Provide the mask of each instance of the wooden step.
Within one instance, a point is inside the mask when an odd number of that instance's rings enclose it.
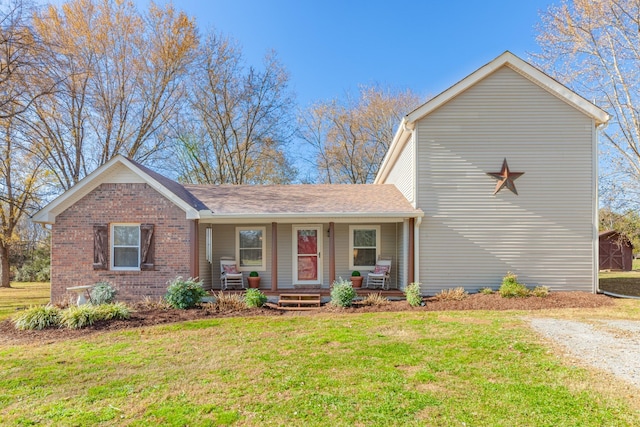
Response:
[[[297,294],[289,293],[291,294],[280,294],[278,304],[278,309],[291,310],[310,310],[319,308],[321,304],[321,298],[320,294],[301,293]]]

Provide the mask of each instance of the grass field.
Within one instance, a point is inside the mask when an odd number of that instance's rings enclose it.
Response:
[[[31,305],[38,305],[48,303],[50,298],[50,284],[47,282],[12,282],[10,288],[0,288],[0,321],[12,315],[17,309],[27,307]]]
[[[601,271],[599,274],[599,284],[601,290],[611,292],[615,294],[640,297],[640,260],[633,260],[632,271]]]
[[[591,372],[563,362],[549,351],[524,324],[517,312],[453,312],[431,313],[388,313],[214,319],[94,335],[85,339],[39,345],[0,346],[0,417],[3,425],[183,425],[198,426],[221,425],[452,425],[619,426],[640,424],[640,413],[628,394],[619,394]],[[639,317],[637,305],[629,311]]]

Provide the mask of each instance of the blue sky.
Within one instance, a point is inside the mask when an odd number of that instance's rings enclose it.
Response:
[[[539,13],[560,0],[551,0],[424,1],[413,2],[325,0],[320,1],[286,0],[174,0],[174,5],[195,17],[202,31],[212,28],[236,39],[242,47],[248,64],[258,66],[267,50],[275,50],[291,76],[291,83],[300,106],[304,107],[317,100],[325,100],[343,95],[346,90],[355,91],[358,85],[376,83],[400,89],[409,88],[424,98],[436,95],[508,49],[526,60],[529,53],[537,51],[534,26],[540,21]],[[147,0],[136,0],[141,7],[146,7]]]

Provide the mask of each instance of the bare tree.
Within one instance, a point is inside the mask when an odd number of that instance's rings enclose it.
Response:
[[[163,148],[161,134],[171,118],[179,110],[185,90],[185,75],[197,52],[198,36],[194,21],[171,6],[159,7],[152,3],[145,14],[138,12],[131,1],[111,0],[71,0],[59,7],[50,6],[34,17],[34,27],[39,37],[47,43],[47,57],[48,65],[32,84],[36,88],[39,81],[47,83],[63,77],[62,89],[49,96],[39,98],[36,103],[32,131],[38,134],[42,141],[39,152],[63,189],[68,189],[91,170],[119,154],[144,161]]]
[[[299,136],[313,148],[316,154],[315,164],[319,181],[329,183],[373,183],[381,162],[393,139],[396,128],[402,117],[420,104],[420,98],[410,91],[395,91],[375,86],[361,86],[357,99],[347,96],[345,100],[336,99],[326,102],[317,102],[299,116]]]
[[[535,60],[550,74],[611,114],[612,119],[603,133],[604,139],[610,148],[602,147],[608,162],[602,165],[602,173],[613,182],[605,183],[602,188],[619,188],[622,182],[627,196],[630,190],[637,194],[640,182],[640,2],[636,0],[575,0],[563,1],[561,5],[551,7],[541,15],[542,20],[539,26],[537,39],[542,53],[534,56]]]
[[[292,134],[290,127],[293,100],[288,88],[289,77],[273,52],[266,55],[262,69],[244,67],[241,50],[232,40],[212,33],[207,37],[201,50],[201,56],[192,78],[194,84],[190,98],[190,110],[178,131],[179,141],[177,157],[180,161],[180,179],[188,182],[220,184],[224,183],[239,184],[284,183],[291,181],[295,173],[286,151],[286,144]]]
[[[59,81],[51,81],[46,84],[41,84],[36,91],[27,84],[43,67],[41,55],[43,44],[34,33],[30,25],[30,17],[32,10],[26,1],[16,0],[0,5],[0,287],[10,287],[9,257],[11,246],[19,239],[20,227],[24,225],[26,215],[36,208],[41,182],[41,162],[33,153],[28,139],[22,131],[29,108],[41,97],[53,93]]]
[[[10,287],[9,251],[11,247],[18,239],[18,228],[27,213],[35,210],[39,195],[39,190],[42,183],[41,174],[42,161],[32,154],[29,148],[29,142],[24,140],[19,130],[19,122],[15,114],[8,117],[0,119],[0,287]]]

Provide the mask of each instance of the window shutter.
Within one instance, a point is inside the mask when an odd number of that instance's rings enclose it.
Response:
[[[93,226],[94,240],[94,249],[93,270],[108,270],[108,225],[102,224],[97,224]]]
[[[154,248],[155,244],[154,231],[154,224],[141,224],[140,229],[140,240],[141,258],[141,262],[140,269],[144,271],[154,270],[154,258],[155,252]]]

